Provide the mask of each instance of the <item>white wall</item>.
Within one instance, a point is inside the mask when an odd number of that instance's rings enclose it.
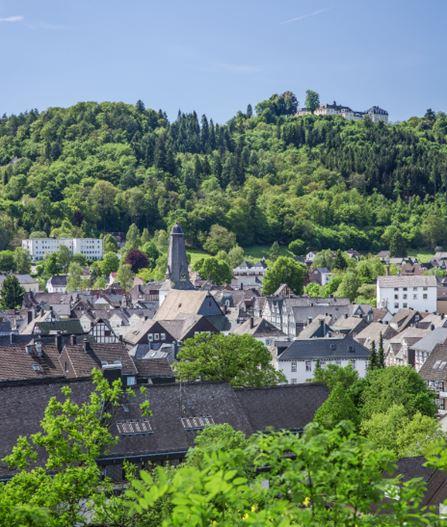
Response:
[[[74,254],[81,254],[89,260],[94,260],[101,259],[103,255],[103,243],[102,239],[90,238],[62,238],[58,239],[50,238],[37,238],[35,239],[28,239],[22,240],[22,248],[28,251],[33,260],[42,260],[48,255],[58,251],[61,246],[65,246]]]
[[[278,360],[276,368],[284,374],[289,384],[302,383],[307,382],[313,378],[317,364],[317,360],[311,360],[307,361],[303,360],[293,361],[284,361]],[[356,369],[360,377],[364,377],[366,374],[368,361],[365,359],[342,359],[340,360],[333,360],[324,362],[320,360],[320,365],[323,369],[326,364],[336,364],[342,367],[348,366],[350,363]],[[293,371],[295,364],[296,366],[296,371]]]
[[[386,307],[390,312],[394,314],[400,309],[409,308],[423,312],[427,311],[433,313],[437,311],[437,286],[432,286],[424,287],[420,286],[394,287],[380,287],[377,283],[377,307]],[[411,278],[408,283],[411,284]]]

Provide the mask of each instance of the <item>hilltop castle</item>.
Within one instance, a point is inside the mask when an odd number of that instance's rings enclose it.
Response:
[[[314,115],[338,115],[348,120],[360,120],[368,117],[374,122],[388,122],[388,112],[385,110],[377,106],[373,106],[369,109],[365,111],[353,111],[350,107],[339,105],[335,101],[331,104],[325,104],[320,106],[315,110]],[[296,115],[310,115],[312,112],[305,108],[302,108],[297,111]]]

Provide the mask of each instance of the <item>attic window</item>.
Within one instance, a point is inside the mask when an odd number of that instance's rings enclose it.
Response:
[[[210,416],[197,416],[193,417],[182,417],[181,420],[182,425],[185,430],[201,430],[206,426],[213,425],[215,420]]]
[[[33,371],[38,372],[43,372],[43,369],[41,365],[37,363],[33,363],[32,366]]]
[[[152,427],[149,420],[145,419],[146,420],[134,420],[118,421],[116,424],[118,431],[119,435],[133,435],[148,434],[153,433]]]
[[[446,366],[447,365],[447,361],[444,361],[438,360],[434,363],[433,368],[434,369],[443,370]]]

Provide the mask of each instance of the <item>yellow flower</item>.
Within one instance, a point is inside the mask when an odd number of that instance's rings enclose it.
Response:
[[[306,507],[309,507],[311,499],[310,501],[310,497],[306,497],[303,501],[303,505]]]
[[[252,512],[256,512],[257,511],[257,507],[256,505],[252,505],[251,510]]]

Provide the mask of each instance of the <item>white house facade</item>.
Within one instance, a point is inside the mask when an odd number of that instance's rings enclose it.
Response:
[[[303,339],[298,339],[286,344],[282,343],[277,343],[278,353],[276,364],[277,369],[283,373],[289,384],[294,384],[308,382],[314,377],[316,368],[319,366],[324,367],[329,364],[333,364],[341,366],[346,366],[351,365],[358,373],[361,378],[366,375],[370,353],[368,349],[354,340],[350,335],[340,338],[338,337],[334,338],[330,337]],[[288,346],[283,348],[280,346]]]
[[[377,306],[381,308],[386,308],[393,314],[399,310],[408,308],[423,312],[429,312],[434,313],[437,309],[437,282],[435,276],[426,276],[422,275],[410,276],[401,275],[403,276],[386,276],[378,277],[377,282]]]
[[[77,254],[81,254],[88,260],[97,260],[102,258],[103,254],[103,243],[102,239],[94,238],[35,238],[22,240],[22,248],[28,251],[33,261],[38,261],[43,259],[48,255],[58,251],[63,246],[67,247],[73,255]]]

